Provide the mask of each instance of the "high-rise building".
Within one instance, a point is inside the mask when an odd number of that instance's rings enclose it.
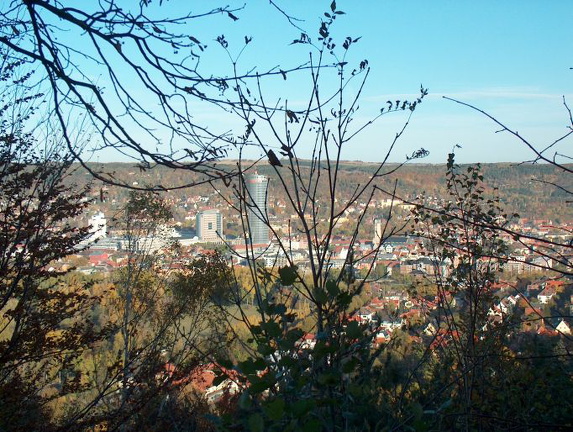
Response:
[[[248,212],[249,232],[252,244],[267,244],[269,241],[269,229],[265,220],[267,220],[267,200],[268,178],[262,175],[256,173],[246,176]]]
[[[212,209],[210,210],[205,210],[198,213],[196,217],[196,229],[197,235],[201,241],[212,242],[219,242],[223,236],[223,217],[219,210]]]
[[[90,218],[89,223],[89,241],[92,242],[99,240],[99,239],[107,237],[107,221],[105,216],[103,212],[97,212]]]

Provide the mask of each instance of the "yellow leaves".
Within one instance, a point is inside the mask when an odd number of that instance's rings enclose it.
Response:
[[[56,345],[60,345],[61,341],[62,343],[65,336],[64,330],[58,329],[56,330],[52,330],[47,332],[45,336],[45,338],[46,342],[52,344]]]

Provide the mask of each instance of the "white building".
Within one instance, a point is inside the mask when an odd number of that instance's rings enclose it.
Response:
[[[212,209],[210,210],[205,210],[198,213],[196,217],[196,232],[200,241],[209,242],[219,242],[223,237],[223,217],[219,210]]]
[[[88,240],[89,242],[93,242],[98,240],[102,238],[107,238],[107,221],[105,216],[103,212],[98,212],[92,216],[89,221],[89,232],[90,234]]]

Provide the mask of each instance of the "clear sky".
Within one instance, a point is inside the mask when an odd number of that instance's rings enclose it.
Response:
[[[530,159],[532,155],[525,147],[507,134],[495,133],[498,127],[479,113],[444,99],[444,95],[482,108],[542,148],[565,133],[570,122],[562,101],[563,95],[573,104],[573,57],[571,50],[573,39],[573,2],[569,0],[454,0],[338,0],[336,7],[346,13],[337,18],[332,34],[339,47],[347,36],[362,38],[350,49],[349,64],[357,64],[364,59],[368,59],[371,72],[362,96],[355,124],[368,120],[386,106],[386,101],[417,97],[421,85],[429,89],[429,95],[417,111],[391,158],[395,162],[403,161],[406,155],[421,147],[431,152],[425,162],[444,163],[449,151],[458,144],[458,162],[516,162]],[[245,36],[254,38],[238,60],[239,73],[249,71],[254,67],[261,72],[280,65],[283,69],[306,62],[309,57],[309,46],[290,43],[301,34],[266,0],[214,0],[194,1],[173,0],[151,3],[149,13],[168,17],[191,11],[200,12],[225,4],[238,8],[236,21],[220,15],[194,20],[180,32],[196,37],[209,46],[199,64],[204,75],[231,75],[231,61],[214,39],[223,33],[229,42],[229,51],[234,56],[242,49]],[[404,120],[403,113],[386,116],[355,139],[342,155],[347,160],[379,161]],[[331,0],[274,0],[312,37],[316,37],[322,14],[330,9]],[[308,94],[308,74],[289,75],[287,82],[279,76],[264,82],[264,91],[271,101],[273,96],[289,100],[289,106],[300,104]],[[245,127],[216,107],[198,103],[192,106],[195,121],[216,129],[242,131]],[[77,45],[78,53],[84,48],[83,34],[61,32],[60,36]],[[88,71],[95,82],[109,88],[102,71],[94,67]],[[118,160],[107,149],[96,158],[101,161]],[[152,104],[146,97],[135,85],[128,90]],[[251,158],[263,156],[262,150],[258,149],[246,154]],[[300,149],[299,156],[309,157],[310,148]],[[571,145],[570,141],[561,144],[561,149]],[[321,91],[334,83],[325,82]],[[129,88],[131,76],[125,75]]]
[[[540,146],[548,143],[565,132],[569,117],[561,102],[563,94],[573,103],[573,57],[571,53],[573,38],[573,5],[569,0],[441,1],[338,0],[337,7],[347,13],[338,20],[334,35],[342,41],[345,36],[362,37],[352,52],[352,58],[369,60],[371,73],[363,98],[364,116],[369,109],[373,114],[389,100],[416,95],[421,83],[430,90],[430,95],[417,112],[393,159],[398,161],[420,145],[431,152],[428,162],[444,162],[448,151],[456,144],[463,146],[458,152],[458,161],[465,162],[523,161],[531,156],[524,147],[506,134],[496,134],[497,127],[478,113],[443,99],[442,95],[452,97],[484,109]],[[288,46],[299,31],[292,28],[265,2],[248,1],[237,22],[229,22],[224,32],[231,39],[247,33],[255,38],[238,64],[247,66],[253,61],[271,66],[275,64],[288,65],[305,58],[304,47]],[[356,160],[375,160],[382,154],[376,150],[392,137],[403,119],[387,117],[355,141],[345,158]],[[322,12],[329,10],[330,1],[294,0],[280,3],[292,15],[301,19],[300,25],[311,33],[316,32]]]

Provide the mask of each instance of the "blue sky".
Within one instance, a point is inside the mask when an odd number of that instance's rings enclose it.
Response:
[[[513,1],[339,1],[336,6],[347,14],[338,18],[334,33],[341,43],[345,36],[361,37],[349,57],[357,61],[368,58],[371,72],[362,100],[364,116],[369,111],[375,114],[387,101],[415,95],[422,83],[431,94],[416,113],[392,159],[397,162],[417,148],[423,147],[431,152],[426,162],[444,162],[447,154],[455,144],[459,144],[458,161],[465,162],[523,161],[532,157],[525,147],[506,134],[494,133],[499,128],[478,113],[443,99],[447,96],[478,106],[541,146],[563,134],[568,123],[567,113],[562,104],[563,94],[573,103],[573,57],[570,53],[573,40],[573,8],[570,2],[555,0],[548,2],[527,0]],[[306,60],[308,47],[288,45],[300,32],[289,26],[274,9],[264,2],[247,2],[237,22],[227,22],[224,32],[231,43],[245,35],[253,36],[253,41],[239,61],[239,66],[249,67],[254,63],[259,64],[259,70],[278,64],[285,66]],[[344,155],[346,159],[376,161],[404,119],[389,116],[359,137]],[[292,15],[303,20],[298,23],[312,35],[318,27],[323,12],[329,9],[330,1],[295,1],[279,3]],[[283,96],[295,100],[299,86],[295,79],[288,82],[290,87]]]
[[[517,162],[530,159],[532,155],[525,147],[507,134],[495,133],[498,127],[479,113],[446,100],[442,96],[455,98],[483,109],[526,137],[541,148],[565,133],[570,119],[561,101],[564,94],[573,106],[573,56],[571,50],[573,39],[573,8],[570,0],[443,1],[437,0],[339,0],[336,7],[346,13],[337,19],[332,33],[340,46],[346,36],[362,38],[351,49],[348,60],[352,65],[368,58],[371,72],[362,96],[356,122],[367,121],[391,100],[417,97],[421,83],[430,90],[429,96],[419,108],[391,157],[394,162],[403,161],[406,155],[421,147],[431,152],[424,162],[444,163],[449,151],[457,144],[463,147],[457,151],[459,162]],[[260,72],[278,65],[284,68],[308,61],[309,46],[289,44],[301,34],[266,0],[228,1],[224,3],[239,8],[237,22],[220,15],[192,21],[188,28],[180,29],[210,45],[200,65],[205,73],[230,74],[230,60],[213,39],[224,33],[230,43],[229,49],[233,56],[240,51],[245,36],[254,37],[238,61],[239,71],[248,71],[255,65]],[[384,117],[352,142],[343,153],[344,160],[380,161],[404,118],[403,113]],[[316,35],[323,12],[330,10],[330,0],[275,0],[312,36]],[[265,95],[289,99],[290,107],[300,103],[308,93],[308,75],[290,76],[285,83],[280,77],[264,83]],[[196,104],[195,120],[219,130],[232,129],[240,131],[245,127],[214,107]],[[197,12],[222,4],[214,1],[190,2],[172,0],[161,4],[153,2],[151,8],[165,16],[185,12],[191,7]],[[263,152],[259,149],[246,152],[248,157],[261,157]],[[309,147],[299,149],[299,157],[309,157]],[[105,154],[97,160],[103,161],[116,158]],[[98,70],[93,69],[94,79],[99,80]],[[333,82],[326,82],[323,88],[327,89]],[[277,147],[269,140],[269,148]]]

